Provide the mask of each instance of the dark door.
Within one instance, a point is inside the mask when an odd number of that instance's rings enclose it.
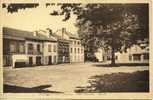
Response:
[[[41,65],[41,57],[36,57],[36,65]]]
[[[31,57],[29,57],[29,65],[32,66],[33,64],[33,58]]]
[[[52,56],[49,56],[49,57],[48,61],[49,59],[48,63],[49,65],[52,64]]]

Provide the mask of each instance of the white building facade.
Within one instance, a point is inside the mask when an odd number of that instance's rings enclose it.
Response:
[[[131,48],[127,49],[127,52],[123,52],[121,53],[119,52],[115,53],[116,61],[118,63],[149,63],[149,47],[145,45],[147,45],[148,44],[144,44],[140,45],[133,45]]]

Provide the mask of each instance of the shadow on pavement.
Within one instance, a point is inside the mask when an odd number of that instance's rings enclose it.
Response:
[[[115,65],[107,64],[93,64],[93,66],[100,67],[116,67],[129,66],[129,67],[132,66],[149,66],[149,63],[116,63]]]
[[[50,87],[52,86],[50,85],[42,85],[30,88],[26,87],[22,87],[13,85],[4,84],[4,88],[3,86],[4,90],[3,88],[4,93],[63,93],[61,92],[55,91],[43,90]]]
[[[80,93],[95,93],[112,92],[149,92],[149,71],[147,70],[143,71],[139,71],[131,73],[116,73],[108,74],[93,76],[89,78],[89,84],[87,86],[81,87],[80,86],[76,87],[75,91],[73,92]]]

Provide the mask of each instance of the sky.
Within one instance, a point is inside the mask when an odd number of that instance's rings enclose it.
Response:
[[[45,4],[41,4],[36,8],[31,8],[33,9],[26,8],[25,10],[23,9],[19,9],[18,12],[12,13],[8,13],[6,8],[3,8],[2,11],[2,22],[3,26],[8,27],[24,30],[31,31],[39,30],[42,29],[51,28],[53,31],[54,32],[59,29],[64,28],[65,28],[70,32],[75,34],[76,32],[77,34],[77,29],[74,25],[76,21],[76,16],[74,15],[67,21],[65,22],[61,20],[64,19],[64,16],[53,16],[49,15],[52,10],[53,12],[53,9],[58,9],[59,11],[59,7],[55,6],[49,6],[46,8]]]

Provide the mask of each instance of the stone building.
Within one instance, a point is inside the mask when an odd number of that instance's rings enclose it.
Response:
[[[63,29],[57,30],[58,31],[54,33],[59,37],[59,39],[63,40],[61,39],[66,40],[69,42],[69,47],[67,46],[69,50],[67,50],[69,53],[69,61],[70,63],[79,62],[84,62],[84,48],[81,44],[81,41],[78,35],[77,34],[73,34],[67,31],[66,28],[61,28]]]
[[[119,53],[121,52],[119,52],[115,53],[116,61],[116,62],[121,63],[149,63],[149,47],[148,43],[145,42],[147,41],[140,41],[140,44],[138,45],[134,45],[126,50],[128,51],[126,52]]]
[[[57,62],[57,45],[57,41],[56,40],[51,38],[47,38],[47,37],[37,32],[33,32],[23,31],[21,30],[4,27],[3,30],[3,65],[6,66],[14,66],[12,67],[19,66],[27,66],[42,65]],[[44,50],[48,49],[48,45],[46,47],[46,44],[51,44],[52,45],[54,44],[55,49],[53,53],[49,53],[45,51]],[[54,53],[54,57],[56,60],[54,60],[50,59],[50,56],[51,55],[53,55]],[[49,59],[51,60],[47,60],[45,59]],[[45,57],[47,56],[48,58]],[[55,56],[56,54],[56,58]]]

